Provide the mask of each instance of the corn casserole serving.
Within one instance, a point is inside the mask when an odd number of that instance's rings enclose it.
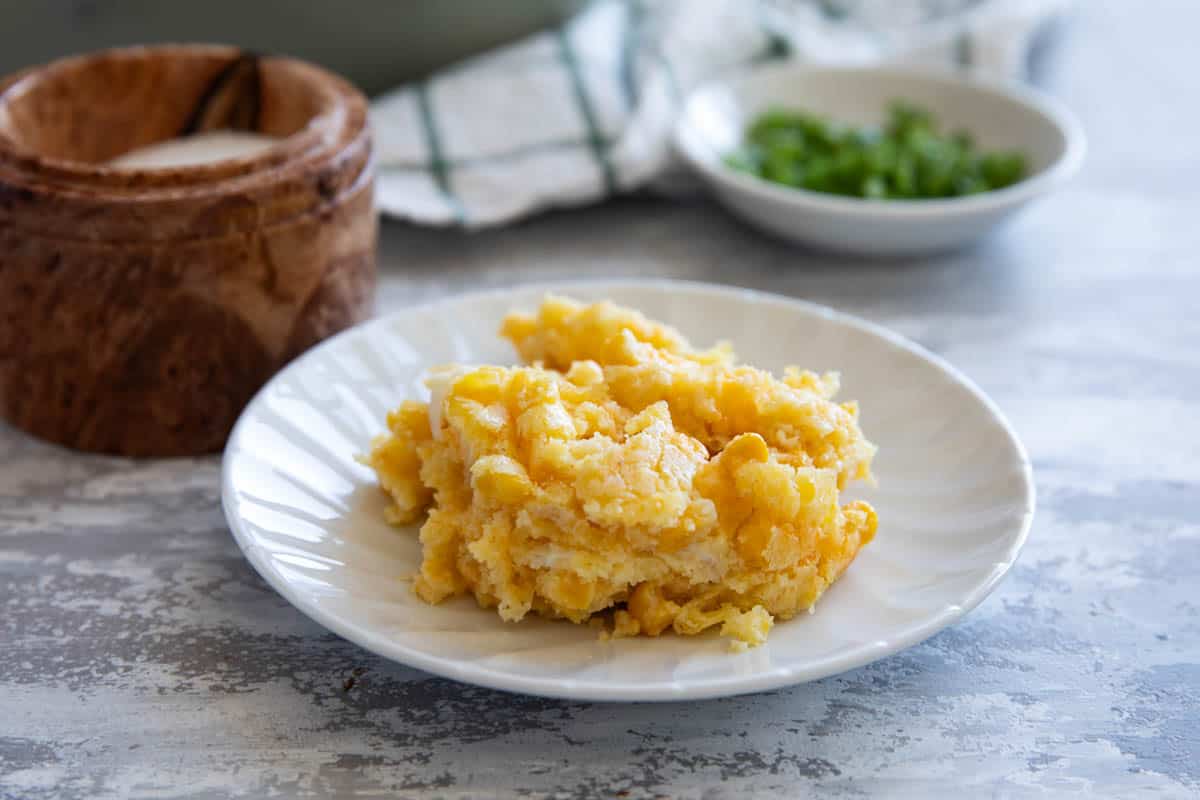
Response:
[[[429,604],[466,593],[512,622],[530,613],[603,626],[607,636],[695,634],[717,626],[737,650],[764,642],[773,622],[810,609],[877,532],[876,512],[866,501],[840,502],[840,493],[851,481],[868,480],[875,448],[861,432],[855,402],[835,403],[838,377],[788,368],[781,377],[737,362],[728,345],[697,351],[677,331],[607,302],[587,305],[551,295],[534,315],[509,314],[500,330],[528,366],[447,366],[431,372],[431,403],[406,401],[388,415],[388,432],[374,440],[367,460],[390,499],[386,517],[395,525],[419,522],[423,560],[414,590]]]

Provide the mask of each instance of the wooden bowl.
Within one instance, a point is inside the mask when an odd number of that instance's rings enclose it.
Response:
[[[377,222],[373,207],[373,159],[364,98],[352,86],[320,68],[292,59],[250,55],[228,47],[172,45],[113,50],[67,59],[0,80],[0,413],[15,425],[45,439],[84,450],[135,456],[192,455],[220,450],[241,408],[272,373],[310,345],[370,315],[373,303]],[[132,149],[195,132],[225,128],[255,131],[282,138],[261,154],[197,166],[119,170],[104,163]]]

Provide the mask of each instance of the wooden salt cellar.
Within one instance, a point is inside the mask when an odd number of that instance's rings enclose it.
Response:
[[[373,206],[373,164],[364,97],[349,84],[316,66],[287,58],[257,57],[225,47],[172,45],[114,50],[63,60],[0,80],[0,411],[11,423],[47,440],[85,450],[134,456],[178,456],[218,451],[249,397],[283,364],[321,339],[369,316],[373,302],[377,224]],[[197,166],[120,171],[102,164],[127,151],[190,133],[223,128],[253,131],[284,138],[262,154]]]

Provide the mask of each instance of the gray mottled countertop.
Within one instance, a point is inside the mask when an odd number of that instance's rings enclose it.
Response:
[[[529,797],[984,796],[1196,797],[1200,792],[1200,423],[1200,158],[1196,156],[1199,6],[1190,2],[1135,3],[1089,2],[1039,68],[1044,85],[1078,110],[1091,137],[1091,156],[1080,179],[974,251],[911,263],[873,264],[802,253],[762,239],[708,205],[635,200],[543,218],[511,229],[473,236],[388,225],[384,229],[381,305],[385,310],[463,289],[580,276],[652,275],[734,283],[816,300],[895,328],[950,359],[978,381],[1011,417],[1034,461],[1040,506],[1027,549],[1003,586],[961,623],[904,653],[835,678],[759,696],[675,705],[592,705],[519,697],[458,685],[383,661],[322,630],[285,604],[247,567],[226,529],[218,504],[218,460],[136,462],[71,454],[0,428],[0,798],[51,798],[283,796]]]

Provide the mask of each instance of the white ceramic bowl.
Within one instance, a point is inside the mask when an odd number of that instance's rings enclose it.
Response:
[[[989,594],[1014,561],[1029,531],[1034,501],[1030,464],[1012,429],[979,389],[943,361],[884,329],[806,302],[730,288],[680,282],[623,282],[524,287],[457,297],[429,306],[406,309],[345,332],[308,351],[273,378],[246,409],[228,441],[224,460],[222,500],[233,535],[255,569],[289,602],[327,628],[383,656],[445,677],[511,691],[588,700],[686,700],[765,690],[842,672],[911,646],[955,621]],[[432,366],[449,361],[512,363],[517,356],[495,333],[508,310],[535,308],[547,288],[587,300],[609,298],[678,327],[698,345],[728,338],[746,361],[777,371],[789,363],[842,372],[843,397],[861,400],[863,430],[880,447],[874,467],[880,486],[854,490],[877,506],[879,533],[821,600],[814,613],[776,624],[766,645],[733,655],[718,635],[601,640],[592,628],[533,618],[510,624],[463,596],[432,607],[418,600],[408,579],[419,570],[421,551],[415,527],[396,530],[383,521],[384,498],[372,472],[354,459],[383,428],[385,412],[407,398],[429,399],[422,380]]]
[[[1063,182],[1078,169],[1086,148],[1083,132],[1072,114],[1051,98],[1026,88],[895,68],[821,68],[792,64],[772,65],[697,89],[689,97],[676,129],[677,149],[731,211],[757,227],[796,242],[832,250],[878,256],[912,255],[954,248],[973,241],[1034,199]],[[1028,155],[1030,176],[1013,186],[973,196],[932,200],[866,200],[788,188],[727,168],[721,159],[738,145],[748,124],[768,108],[792,108],[816,112],[853,125],[882,124],[889,104],[896,99],[909,101],[934,113],[945,130],[967,129],[982,149],[1016,149]]]

